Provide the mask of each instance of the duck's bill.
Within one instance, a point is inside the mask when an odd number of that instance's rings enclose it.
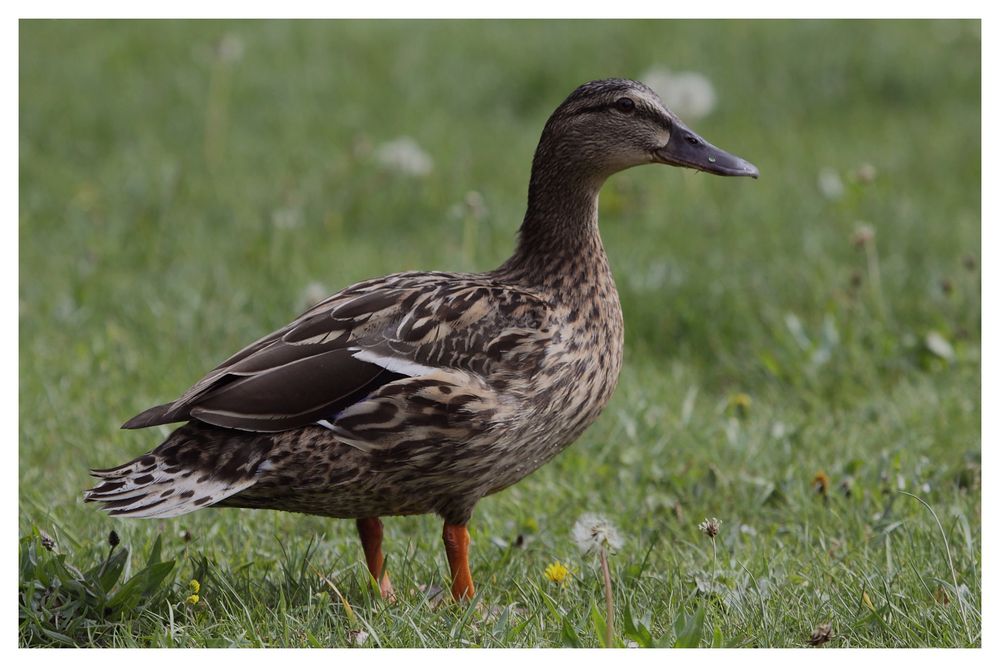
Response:
[[[655,152],[657,160],[665,164],[690,168],[722,176],[748,176],[756,179],[760,175],[757,167],[744,159],[729,153],[709,143],[692,131],[677,122],[671,134],[668,143]]]

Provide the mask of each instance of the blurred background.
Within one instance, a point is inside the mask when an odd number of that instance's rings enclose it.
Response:
[[[547,115],[580,83],[613,76],[643,79],[704,138],[757,164],[761,180],[728,180],[675,169],[645,168],[614,176],[601,193],[601,223],[626,319],[626,369],[606,415],[576,446],[524,483],[480,505],[475,522],[487,567],[490,540],[536,535],[539,563],[564,549],[577,507],[607,512],[639,547],[653,539],[696,540],[695,523],[714,514],[724,519],[729,547],[748,563],[768,561],[781,541],[796,563],[841,557],[800,531],[808,523],[861,550],[873,567],[848,568],[860,580],[884,575],[881,530],[901,520],[921,575],[906,584],[916,591],[947,570],[931,518],[917,503],[889,500],[891,490],[918,493],[943,513],[969,599],[978,607],[979,546],[980,152],[980,31],[978,22],[896,21],[544,21],[88,22],[30,21],[20,27],[20,515],[20,535],[42,528],[82,556],[97,552],[110,525],[138,543],[161,531],[216,535],[199,549],[223,559],[277,549],[270,535],[334,534],[318,553],[321,562],[355,557],[346,523],[268,513],[199,513],[175,522],[112,522],[81,502],[87,468],[114,465],[154,447],[166,432],[118,432],[120,423],[146,407],[172,399],[234,350],[285,323],[312,302],[363,278],[410,269],[487,270],[509,256],[523,211],[532,154]],[[415,519],[389,526],[432,566],[438,528]],[[854,644],[914,644],[877,628],[855,632]],[[684,581],[684,554],[653,556],[653,566]],[[958,612],[931,604],[928,627]],[[831,517],[827,496],[844,505]]]

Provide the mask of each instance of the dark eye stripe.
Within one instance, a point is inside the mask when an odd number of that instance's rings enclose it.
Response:
[[[591,113],[605,111],[613,109],[621,111],[618,100],[613,102],[598,104],[581,108],[573,113],[578,114]],[[653,117],[654,115],[647,110],[644,106],[637,104],[633,102],[634,106],[628,113],[638,113]]]
[[[663,124],[672,129],[673,124],[660,114],[642,104],[636,104],[631,113],[635,116]],[[587,107],[582,107],[573,112],[574,115],[581,115],[587,113],[596,113],[602,111],[607,111],[618,108],[618,101],[601,104],[597,104]]]
[[[614,107],[614,103],[605,103],[603,104],[593,105],[591,106],[583,107],[574,112],[574,114],[580,114],[591,113],[609,110]]]
[[[644,105],[636,104],[631,115],[643,118],[665,126],[668,130],[672,130],[672,123],[660,114],[648,108]],[[617,108],[617,101],[613,102],[598,104],[581,108],[572,113],[575,115],[580,115],[590,113],[602,112]]]

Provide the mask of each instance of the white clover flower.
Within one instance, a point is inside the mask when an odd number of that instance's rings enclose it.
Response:
[[[721,521],[714,517],[710,519],[706,519],[698,525],[698,529],[706,535],[712,538],[716,537],[719,533],[721,526]]]
[[[433,168],[433,161],[429,154],[420,147],[415,140],[409,137],[401,137],[382,144],[375,149],[374,154],[375,159],[380,165],[410,176],[423,176],[429,173]]]
[[[874,182],[877,176],[877,170],[875,166],[869,163],[864,163],[857,168],[855,174],[858,181],[866,185]]]
[[[581,516],[574,525],[572,531],[573,539],[584,554],[598,552],[603,546],[613,552],[619,550],[624,542],[616,527],[604,516],[588,513]]]
[[[672,72],[668,69],[654,66],[642,75],[641,80],[658,94],[672,111],[681,117],[695,120],[706,116],[712,112],[716,105],[717,97],[712,83],[706,76],[697,72]]]
[[[954,348],[944,336],[938,332],[932,330],[925,335],[925,344],[928,350],[939,357],[948,361],[954,360],[955,356]]]
[[[833,168],[825,167],[819,171],[817,182],[818,187],[822,195],[828,199],[833,200],[841,198],[844,193],[844,185],[837,171]]]
[[[876,233],[874,228],[869,225],[864,224],[860,224],[853,233],[851,239],[851,243],[857,248],[863,248],[873,243]]]

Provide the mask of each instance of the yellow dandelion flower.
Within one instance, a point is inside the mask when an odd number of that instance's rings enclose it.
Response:
[[[555,583],[562,584],[569,575],[570,571],[565,565],[558,561],[556,561],[545,568],[544,574],[546,578]]]
[[[189,582],[189,586],[194,594],[200,593],[200,584],[197,579],[193,579]]]
[[[198,594],[192,594],[185,599],[186,604],[194,605],[198,604],[200,599]]]
[[[729,402],[729,406],[739,418],[744,419],[747,415],[752,404],[752,399],[747,393],[738,393],[730,397]]]

